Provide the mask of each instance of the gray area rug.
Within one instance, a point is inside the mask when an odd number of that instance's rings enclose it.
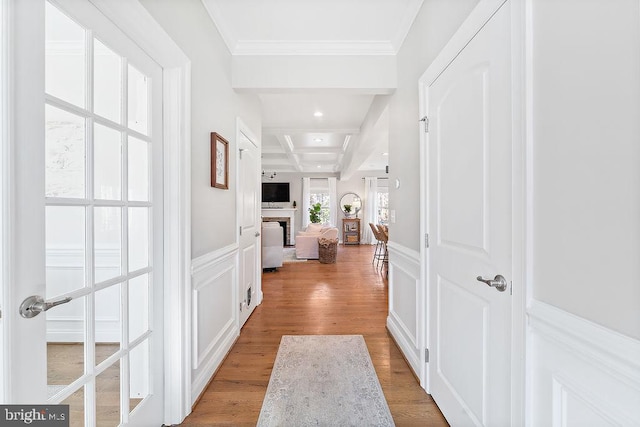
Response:
[[[278,351],[257,426],[262,427],[290,426],[395,426],[376,374],[364,340],[361,335],[315,335],[313,336],[283,336]]]

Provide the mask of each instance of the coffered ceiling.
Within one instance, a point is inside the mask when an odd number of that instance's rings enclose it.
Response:
[[[341,66],[341,58],[349,58],[350,63],[375,56],[395,57],[424,0],[202,0],[233,57],[273,57],[286,64],[283,69],[290,73],[291,81],[300,81],[300,74],[307,72],[317,78],[319,84],[307,81],[289,87],[251,88],[260,98],[262,105],[262,121],[263,169],[268,171],[329,172],[341,173],[347,170],[383,170],[387,163],[388,141],[388,120],[380,120],[388,115],[378,113],[371,117],[371,109],[377,95],[388,95],[393,88],[386,87],[359,89],[340,84],[339,78],[350,73],[363,73],[363,67]],[[313,58],[309,66],[288,67],[287,59],[293,56],[300,58]],[[331,74],[333,79],[330,84],[320,82],[326,74]],[[365,73],[378,73],[376,67],[364,68]],[[351,82],[358,81],[359,75],[351,76]],[[255,73],[262,73],[265,69],[255,69]]]

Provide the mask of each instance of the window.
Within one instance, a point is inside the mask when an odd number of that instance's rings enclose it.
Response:
[[[388,192],[388,188],[382,187],[381,189],[379,186],[377,193],[376,209],[377,211],[378,222],[382,224],[388,224],[389,220],[389,202],[388,200],[389,196]]]
[[[321,203],[320,223],[330,223],[330,198],[328,184],[328,179],[315,179],[311,178],[310,199],[310,207],[317,203]]]

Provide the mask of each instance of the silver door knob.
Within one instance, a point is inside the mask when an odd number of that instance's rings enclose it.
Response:
[[[486,284],[491,287],[493,287],[500,292],[504,292],[507,288],[507,282],[505,278],[501,275],[496,275],[494,279],[488,279],[484,278],[481,276],[477,276],[476,280],[477,280]]]
[[[19,310],[22,317],[27,318],[32,318],[44,311],[46,311],[53,307],[70,302],[72,299],[71,297],[67,297],[59,300],[53,301],[45,301],[41,296],[33,295],[34,296],[27,297],[22,303]]]
[[[255,232],[255,237],[259,237],[260,236],[260,232]]]

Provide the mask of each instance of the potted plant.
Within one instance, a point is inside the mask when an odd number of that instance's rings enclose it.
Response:
[[[311,224],[312,223],[320,223],[321,221],[320,215],[321,211],[321,204],[319,203],[315,203],[310,209],[309,207],[309,212],[310,216],[309,216]]]
[[[343,206],[346,218],[347,217],[351,217],[352,204],[346,204],[344,205]]]

